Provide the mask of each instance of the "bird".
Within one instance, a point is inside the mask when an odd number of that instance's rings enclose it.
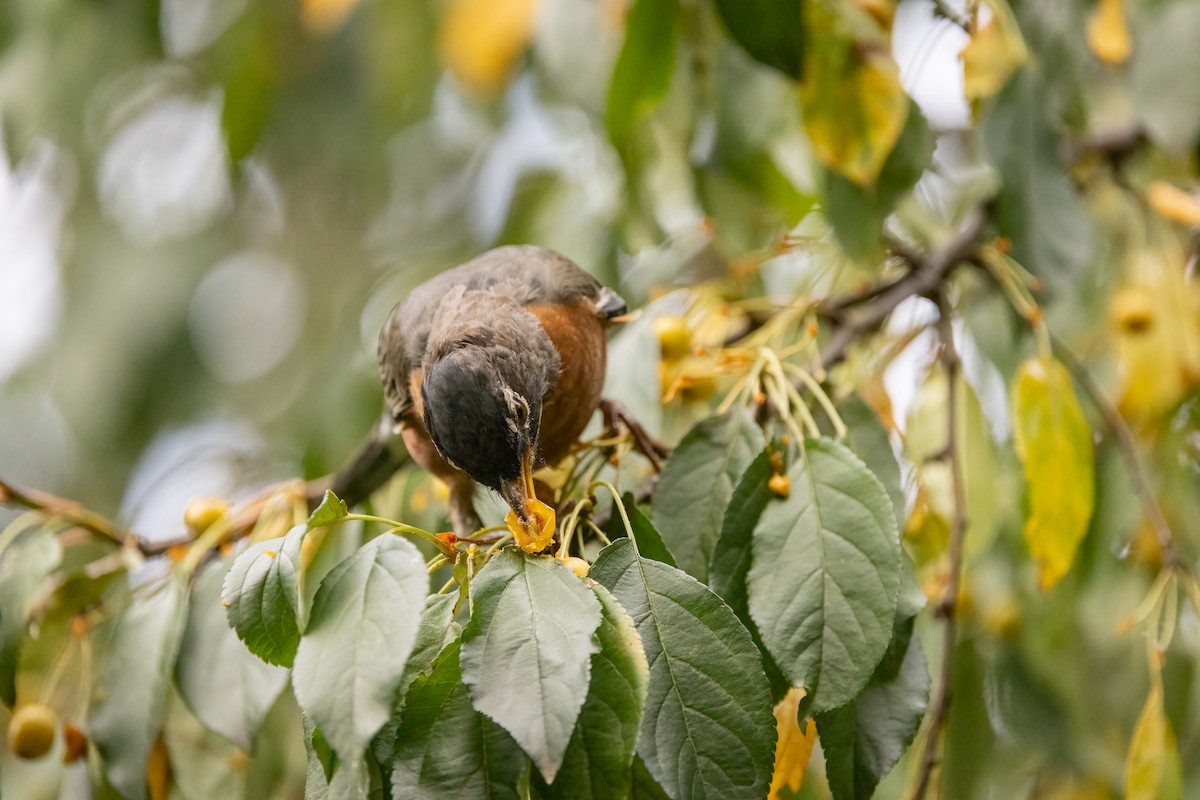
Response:
[[[627,311],[624,299],[566,257],[548,248],[530,245],[511,245],[494,248],[417,286],[389,314],[379,334],[377,353],[385,401],[385,417],[415,463],[447,484],[451,524],[456,534],[463,537],[482,527],[473,502],[476,483],[498,493],[511,510],[507,521],[519,546],[532,553],[547,548],[553,533],[553,513],[537,497],[532,472],[543,465],[554,465],[569,453],[600,403],[606,368],[606,328]]]

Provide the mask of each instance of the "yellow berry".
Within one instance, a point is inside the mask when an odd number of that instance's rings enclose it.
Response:
[[[673,315],[665,315],[653,320],[653,330],[659,341],[662,358],[666,360],[679,359],[691,353],[691,332],[685,320],[681,317]]]
[[[788,476],[783,474],[774,473],[768,481],[768,488],[779,497],[786,498],[790,495],[790,480]]]
[[[221,498],[203,497],[191,500],[184,513],[184,521],[188,528],[197,532],[204,531],[227,514],[229,510],[229,503]]]
[[[39,703],[22,705],[15,712],[8,727],[8,740],[11,751],[17,756],[23,759],[37,759],[43,757],[51,748],[55,738],[58,720],[56,715],[51,709]]]
[[[578,557],[569,557],[564,559],[564,563],[580,578],[585,578],[588,574],[590,567],[589,563],[585,560]]]
[[[716,378],[711,375],[686,376],[680,388],[680,392],[684,399],[690,401],[701,401],[709,399],[715,393],[717,386]]]
[[[556,522],[555,509],[538,500],[529,500],[528,505],[530,513],[533,518],[529,527],[524,526],[514,511],[509,511],[505,518],[506,525],[520,548],[527,553],[536,554],[544,551],[551,545],[554,537]]]
[[[1112,300],[1112,316],[1119,330],[1124,334],[1135,335],[1146,333],[1153,327],[1156,315],[1153,298],[1145,288],[1134,286],[1120,290]]]

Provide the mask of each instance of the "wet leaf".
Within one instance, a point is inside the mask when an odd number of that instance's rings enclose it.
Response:
[[[528,762],[518,746],[504,729],[474,709],[460,670],[460,645],[454,642],[444,650],[429,674],[414,681],[404,700],[405,711],[397,732],[392,777],[393,797],[417,800],[439,800],[450,797],[501,799],[518,797],[516,785]],[[505,677],[494,675],[493,680],[503,684]]]
[[[409,541],[387,534],[370,541],[332,570],[324,579],[314,598],[311,618],[296,655],[293,676],[295,695],[302,709],[315,722],[341,760],[356,770],[367,744],[389,718],[395,694],[415,642],[429,582],[420,553]]]
[[[1090,49],[1102,61],[1111,65],[1122,65],[1129,59],[1132,51],[1132,42],[1127,23],[1124,0],[1100,0],[1093,12],[1087,27],[1087,38]]]
[[[853,27],[843,16],[853,8],[848,4],[835,4],[825,0],[815,0],[805,6],[809,37],[805,51],[804,78],[800,91],[803,125],[818,161],[861,186],[873,185],[901,133],[909,112],[909,99],[900,82],[898,69],[891,57],[884,32],[879,29],[861,37],[862,25]]]
[[[1029,498],[1029,515],[1025,525],[1025,539],[1038,568],[1039,582],[1043,589],[1053,587],[1069,569],[1079,544],[1086,533],[1094,504],[1094,471],[1092,433],[1074,392],[1069,373],[1056,361],[1033,357],[1020,366],[1014,385],[1012,405],[1016,448],[1024,466]]]
[[[620,540],[605,548],[594,563],[590,575],[610,590],[634,620],[650,667],[649,693],[637,749],[652,778],[677,800],[704,797],[748,797],[764,795],[769,787],[776,735],[768,683],[763,673],[761,660],[748,632],[718,596],[686,574],[656,561],[639,558],[629,540]]]
[[[292,665],[307,616],[300,589],[300,550],[307,526],[297,524],[283,537],[254,544],[237,557],[224,580],[222,598],[230,625],[251,652],[268,663],[288,667]]]
[[[601,604],[570,569],[553,557],[532,557],[507,549],[492,558],[471,583],[472,615],[462,637],[462,672],[475,708],[506,729],[532,759],[547,782],[554,782],[586,696],[590,675],[590,660],[597,647],[593,636],[601,621]]]
[[[984,4],[991,12],[987,21],[981,23],[982,15],[977,11],[972,23],[971,38],[960,54],[963,65],[964,94],[968,100],[978,100],[992,96],[1004,88],[1015,71],[1028,60],[1028,51],[1013,13],[1005,0],[985,0]]]
[[[754,533],[752,563],[748,577],[750,610],[769,652],[793,685],[807,688],[815,713],[842,706],[860,693],[885,652],[892,633],[900,581],[900,556],[898,530],[885,488],[846,446],[828,439],[806,439],[803,456],[788,466],[792,487],[790,498],[773,501],[764,509]]]
[[[217,562],[206,567],[193,585],[186,624],[175,672],[175,680],[181,696],[197,719],[207,728],[247,751],[251,749],[259,726],[288,682],[288,670],[264,662],[247,649],[229,626],[221,601],[222,582],[225,574],[224,564]]]
[[[543,797],[573,800],[601,800],[626,796],[630,790],[631,768],[647,696],[649,669],[641,640],[629,615],[604,587],[593,582],[592,589],[600,602],[603,616],[596,634],[600,649],[592,657],[588,693],[566,751],[561,768],[553,784],[542,789]]]
[[[800,789],[812,754],[817,735],[816,725],[811,718],[807,718],[802,726],[799,719],[799,707],[806,693],[801,688],[792,688],[784,699],[777,703],[774,710],[778,734],[773,775],[768,800],[778,800],[783,787],[795,792]]]
[[[145,798],[148,757],[162,722],[169,685],[185,624],[187,596],[182,582],[172,576],[159,591],[137,598],[115,621],[96,681],[98,689],[89,712],[87,731],[98,751],[105,776],[113,787],[132,800]]]
[[[765,445],[762,434],[752,420],[740,408],[704,419],[688,432],[667,462],[656,490],[653,505],[653,520],[664,541],[675,557],[680,567],[701,581],[707,580],[711,555],[721,530],[724,515],[735,485],[746,468]]]

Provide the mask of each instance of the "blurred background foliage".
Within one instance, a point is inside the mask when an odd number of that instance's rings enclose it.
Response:
[[[425,277],[499,243],[534,242],[565,253],[647,312],[612,341],[609,387],[652,430],[673,443],[733,382],[702,355],[660,353],[655,318],[683,317],[689,344],[717,347],[758,308],[855,290],[895,273],[882,232],[919,248],[941,240],[972,207],[984,207],[1003,251],[1031,273],[1051,329],[1075,350],[1131,424],[1179,546],[1193,565],[1200,505],[1200,320],[1193,277],[1200,100],[1200,5],[1192,0],[986,0],[982,9],[924,0],[821,0],[802,4],[713,0],[5,0],[0,14],[0,475],[75,498],[155,540],[182,535],[185,503],[200,494],[239,498],[276,479],[319,476],[342,465],[380,415],[373,342],[388,308]],[[1157,685],[1134,616],[1162,561],[1117,449],[1106,435],[1096,448],[1096,511],[1070,574],[1044,593],[1022,544],[1025,492],[1012,438],[1008,395],[1018,365],[1034,348],[1027,326],[996,287],[973,272],[956,283],[956,327],[967,380],[962,397],[969,522],[966,581],[946,763],[946,797],[1110,797],[1122,794],[1135,723],[1155,691],[1172,732],[1151,754],[1162,769],[1147,796],[1200,796],[1200,623],[1185,602]],[[947,379],[934,364],[933,304],[914,297],[831,377],[837,396],[859,393],[864,426],[882,424],[900,455],[907,509],[906,542],[930,597],[944,578],[949,477],[936,461]],[[160,742],[183,798],[293,796],[303,784],[303,750],[289,693],[282,694],[254,748],[218,737],[179,707]],[[422,476],[404,476],[383,501],[400,517],[434,527],[445,511]],[[881,796],[898,797],[913,766],[905,760],[882,785]],[[800,795],[827,797],[819,756]],[[22,769],[5,755],[3,791],[11,796]],[[934,619],[920,620],[931,663],[938,658]],[[66,777],[67,796],[86,796],[82,765]]]

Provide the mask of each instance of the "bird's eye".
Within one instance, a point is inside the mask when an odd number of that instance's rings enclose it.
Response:
[[[518,397],[518,401],[514,405],[514,415],[519,424],[523,427],[528,423],[529,415],[529,410],[528,405],[524,399]]]

